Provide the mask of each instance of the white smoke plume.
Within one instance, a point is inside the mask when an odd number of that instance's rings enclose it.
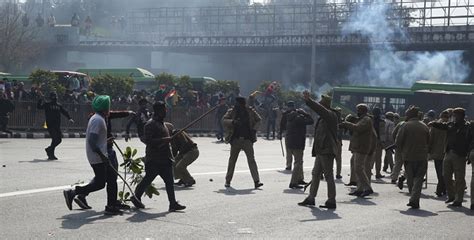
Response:
[[[387,16],[390,6],[382,1],[378,1],[373,4],[360,6],[356,14],[350,17],[348,22],[342,28],[344,34],[360,34],[368,38],[370,42],[370,65],[358,65],[353,67],[350,72],[347,79],[351,84],[379,86],[410,87],[415,81],[422,80],[449,82],[461,82],[465,81],[471,71],[468,65],[462,62],[463,51],[425,52],[397,52],[389,40],[396,39],[406,40],[406,32],[401,28],[399,24],[387,20]]]

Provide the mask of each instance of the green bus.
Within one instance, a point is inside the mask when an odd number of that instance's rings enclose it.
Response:
[[[344,113],[355,114],[355,106],[360,103],[365,103],[371,108],[378,106],[383,112],[392,111],[404,115],[405,110],[411,105],[415,105],[421,107],[422,111],[434,110],[438,113],[447,108],[458,107],[463,107],[472,115],[474,115],[474,84],[441,83],[426,81],[418,81],[410,88],[370,87],[372,86],[351,86],[345,85],[333,88],[333,107],[341,107]]]
[[[140,68],[116,68],[112,69],[78,69],[77,72],[85,73],[86,74],[93,78],[103,75],[109,75],[115,77],[129,77],[133,79],[135,84],[134,88],[138,90],[146,89],[154,85],[155,81],[155,75],[147,70]]]

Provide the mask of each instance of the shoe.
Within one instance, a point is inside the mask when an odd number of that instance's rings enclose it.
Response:
[[[289,184],[289,188],[292,189],[300,189],[305,188],[303,186],[296,184]]]
[[[58,158],[54,155],[53,155],[47,160],[58,160]]]
[[[379,174],[378,174],[374,177],[376,177],[376,179],[384,178],[386,176]]]
[[[113,205],[122,210],[130,210],[131,208],[130,206],[119,201],[116,201],[115,205]]]
[[[332,209],[336,209],[336,204],[334,203],[329,203],[327,202],[323,205],[318,206],[321,208]]]
[[[46,150],[45,151],[48,157],[48,160],[57,160],[58,158],[54,156],[54,154],[51,149],[52,148],[48,147],[44,149]]]
[[[75,194],[74,190],[70,189],[68,190],[64,190],[63,193],[66,203],[67,206],[69,210],[72,210],[72,203],[75,196]]]
[[[355,182],[350,182],[346,184],[343,185],[348,186],[357,186],[357,183]]]
[[[362,191],[355,191],[350,193],[347,195],[354,196],[360,196],[362,193]]]
[[[175,203],[171,205],[170,204],[169,211],[169,212],[173,212],[183,210],[187,207],[182,205],[181,205],[177,202]]]
[[[230,188],[230,183],[226,182],[224,186],[227,188]]]
[[[371,194],[370,190],[365,190],[367,191],[364,191],[358,196],[363,198],[370,195]],[[372,192],[373,194],[373,191]]]
[[[413,209],[419,209],[420,207],[419,208],[419,203],[414,203],[410,202],[406,205],[412,208]]]
[[[397,184],[399,189],[402,190],[403,190],[403,183],[405,179],[405,177],[404,176],[400,176],[398,180],[398,183]]]
[[[303,185],[307,185],[308,183],[303,180],[300,181],[296,184]]]
[[[445,202],[445,203],[449,203],[454,201],[456,199],[452,198],[448,198]]]
[[[435,193],[437,197],[441,197],[447,194],[445,193],[447,192],[435,192]]]
[[[337,176],[336,174],[336,179],[342,179],[342,176],[338,174]]]
[[[259,182],[255,182],[255,189],[257,189],[265,184],[262,184],[264,183]]]
[[[89,206],[87,202],[86,197],[83,195],[78,195],[76,196],[78,197],[74,198],[74,202],[82,209],[90,209],[93,208]]]
[[[184,185],[184,184],[183,180],[180,179],[179,181],[174,183],[174,185],[181,186],[179,185]]]
[[[105,206],[105,209],[104,214],[107,215],[121,215],[124,213],[116,206]]]
[[[457,201],[453,202],[453,203],[449,205],[452,207],[461,207],[462,206],[462,202],[455,202]]]
[[[373,189],[369,188],[371,189],[367,190],[367,191],[369,194],[369,195],[374,193]]]
[[[305,200],[297,204],[300,206],[313,206],[315,205],[315,201],[313,199],[312,201],[307,198]]]
[[[144,209],[145,207],[145,206],[141,201],[141,199],[138,199],[132,196],[131,201],[134,206],[138,209]]]
[[[474,204],[471,204],[470,209],[470,210],[474,210]]]
[[[291,167],[286,167],[285,170],[287,171],[291,171]]]

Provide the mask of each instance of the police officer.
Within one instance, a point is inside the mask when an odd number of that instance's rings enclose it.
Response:
[[[437,176],[438,181],[435,194],[439,197],[446,195],[446,188],[444,179],[443,174],[443,160],[445,155],[447,132],[444,130],[438,129],[430,126],[430,136],[431,136],[430,140],[429,159],[434,160],[435,168]],[[448,122],[449,118],[449,114],[447,111],[444,111],[440,114],[440,118],[436,122],[444,123]],[[426,119],[425,117],[424,123]]]
[[[392,112],[387,112],[385,115],[385,138],[384,142],[385,142],[384,148],[385,148],[394,144],[394,139],[392,134],[394,127],[395,129],[394,117],[394,113]],[[383,170],[384,172],[388,172],[387,171],[390,166],[390,170],[392,173],[394,165],[393,160],[393,152],[390,150],[386,150],[385,152]]]
[[[371,160],[372,161],[371,166],[371,170],[373,167],[375,163],[375,168],[376,172],[375,176],[377,179],[382,178],[385,176],[381,174],[382,160],[382,151],[385,145],[385,122],[381,117],[381,112],[380,108],[376,107],[372,110],[374,127],[376,134],[376,139],[375,144],[376,142],[375,150]]]
[[[49,133],[52,140],[50,146],[45,149],[49,160],[55,160],[59,159],[55,156],[55,149],[62,141],[62,135],[60,127],[61,123],[61,114],[68,118],[70,123],[74,123],[74,120],[70,116],[68,112],[64,109],[62,105],[57,102],[57,96],[56,92],[51,92],[49,96],[51,102],[45,102],[41,98],[37,103],[37,108],[45,111],[45,114],[47,129]]]
[[[125,139],[127,142],[130,138],[130,127],[134,124],[136,124],[138,137],[139,137],[141,141],[144,135],[144,127],[148,120],[150,119],[151,115],[148,109],[147,108],[148,102],[145,98],[143,98],[138,101],[139,108],[135,115],[128,121],[126,128],[126,134]]]
[[[438,122],[431,122],[430,125],[435,128],[447,130],[447,135],[446,154],[443,163],[443,170],[448,198],[445,203],[452,202],[451,206],[456,207],[461,207],[464,195],[464,190],[466,183],[465,178],[466,162],[469,152],[474,149],[474,133],[469,122],[465,120],[465,109],[461,108],[456,108],[452,111],[453,113],[454,120],[446,123]],[[454,183],[452,178],[454,173]]]
[[[141,181],[137,186],[135,190],[135,195],[138,200],[132,197],[132,202],[136,208],[145,208],[144,204],[141,201],[141,197],[145,191],[159,174],[164,181],[169,203],[169,211],[172,212],[187,208],[176,201],[174,187],[172,157],[170,146],[172,139],[167,128],[164,123],[164,119],[167,111],[165,103],[161,101],[158,101],[153,104],[154,116],[146,124],[144,128],[144,135],[142,140],[146,145],[145,175]]]
[[[291,160],[294,156],[294,167],[290,183],[289,188],[294,189],[299,189],[304,187],[300,185],[305,185],[303,171],[303,156],[305,147],[306,139],[306,131],[307,125],[310,125],[314,123],[313,118],[306,112],[302,109],[294,109],[294,102],[290,101],[287,104],[289,107],[282,118],[280,125],[280,131],[279,138],[281,139],[282,132],[286,133],[285,134],[285,141],[287,156],[287,158],[290,158],[290,163],[291,165]]]
[[[175,185],[184,185],[184,187],[189,187],[195,184],[196,182],[187,169],[187,167],[195,161],[199,156],[199,151],[197,145],[186,132],[177,133],[178,132],[171,123],[167,122],[165,124],[169,131],[171,135],[176,135],[171,142],[172,152],[175,160],[173,165],[174,175],[175,179],[180,179]]]
[[[430,139],[429,130],[427,126],[422,122],[418,115],[419,113],[419,109],[412,106],[406,112],[406,123],[400,129],[395,141],[396,142],[397,150],[401,152],[401,155],[404,162],[407,179],[408,188],[411,195],[409,202],[407,205],[414,209],[418,209],[421,192],[424,179],[427,169],[428,148]]]
[[[243,97],[236,97],[234,107],[229,109],[223,118],[223,122],[226,132],[225,141],[231,144],[230,154],[225,182],[225,186],[226,188],[230,187],[239,153],[242,149],[246,154],[249,167],[254,182],[254,186],[256,189],[264,185],[260,181],[257,164],[256,164],[253,145],[256,140],[256,130],[262,119],[254,109],[246,106],[246,99]]]
[[[370,174],[371,164],[370,155],[375,151],[375,133],[372,120],[368,115],[368,107],[364,104],[360,104],[356,106],[358,118],[359,118],[357,122],[353,123],[346,121],[341,123],[341,127],[347,128],[352,131],[349,149],[354,155],[354,162],[357,179],[357,189],[348,195],[363,197],[367,196],[373,193],[373,191],[370,185]]]
[[[283,135],[283,134],[286,130],[287,126],[287,115],[295,111],[295,105],[294,101],[288,101],[286,105],[287,105],[287,109],[286,111],[282,113],[282,116],[280,122],[280,129],[278,137],[281,139]],[[292,168],[293,159],[293,155],[291,154],[287,154],[286,157],[286,166],[285,170],[290,171]],[[287,153],[289,152],[288,145],[286,141],[288,141],[288,140],[285,136],[285,149]]]
[[[323,94],[319,103],[311,99],[309,92],[305,91],[303,94],[307,106],[317,113],[319,117],[315,125],[314,140],[312,151],[312,154],[315,158],[315,163],[312,172],[312,181],[309,196],[297,205],[304,206],[315,206],[315,198],[317,194],[321,177],[323,173],[328,186],[328,198],[324,205],[320,205],[321,208],[336,209],[336,190],[333,172],[334,159],[337,152],[337,146],[338,142],[337,138],[338,124],[338,117],[334,110],[330,109],[331,103],[331,98]]]

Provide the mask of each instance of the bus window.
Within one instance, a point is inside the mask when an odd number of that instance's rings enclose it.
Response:
[[[397,113],[405,110],[406,100],[403,98],[390,98],[389,103],[392,109],[389,109],[389,111],[392,111]]]

